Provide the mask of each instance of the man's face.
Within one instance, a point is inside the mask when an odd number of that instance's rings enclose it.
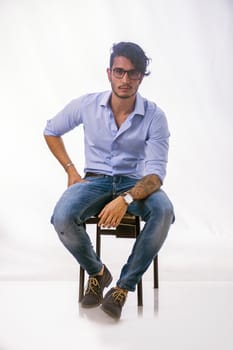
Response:
[[[136,71],[134,65],[126,57],[122,56],[118,56],[114,58],[112,69],[108,68],[107,70],[108,78],[111,84],[112,90],[115,95],[120,98],[125,99],[129,98],[135,95],[143,78],[142,73]]]

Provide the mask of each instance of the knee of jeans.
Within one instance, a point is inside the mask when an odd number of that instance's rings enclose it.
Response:
[[[173,207],[171,203],[168,203],[167,205],[162,208],[162,212],[163,212],[162,214],[165,220],[167,220],[171,225],[174,221],[174,211]]]
[[[52,223],[57,233],[59,234],[64,232],[66,227],[67,227],[68,222],[67,222],[66,218],[65,218],[61,216],[56,213],[54,213],[51,219],[51,223]]]
[[[162,220],[167,220],[171,223],[175,222],[174,221],[174,211],[172,203],[169,201],[158,201],[149,206],[149,210],[148,215],[149,217],[153,217],[157,220],[159,218]]]
[[[51,223],[52,223],[55,229],[58,234],[63,234],[68,230],[66,229],[75,223],[79,224],[79,220],[77,216],[72,213],[72,211],[63,211],[57,210],[55,209],[51,219]]]

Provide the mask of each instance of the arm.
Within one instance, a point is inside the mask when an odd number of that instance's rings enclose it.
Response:
[[[161,186],[162,185],[160,179],[157,175],[153,174],[151,174],[145,176],[136,183],[134,187],[130,190],[128,191],[132,196],[134,200],[139,200],[144,199],[151,194],[159,189]]]
[[[73,164],[65,148],[62,137],[58,136],[56,136],[44,135],[47,144],[50,150],[55,157],[60,163],[68,174],[68,186],[78,182],[82,182],[83,181],[80,175]]]

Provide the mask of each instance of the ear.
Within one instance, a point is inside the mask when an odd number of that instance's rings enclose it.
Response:
[[[108,79],[111,83],[111,69],[109,68],[107,68],[106,73],[107,71]]]

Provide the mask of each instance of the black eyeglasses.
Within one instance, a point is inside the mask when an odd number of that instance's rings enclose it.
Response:
[[[130,70],[125,70],[121,68],[114,68],[112,70],[114,77],[118,79],[122,79],[124,76],[126,72],[127,74],[129,79],[136,80],[140,79],[141,77],[141,72],[138,71],[134,69]]]

